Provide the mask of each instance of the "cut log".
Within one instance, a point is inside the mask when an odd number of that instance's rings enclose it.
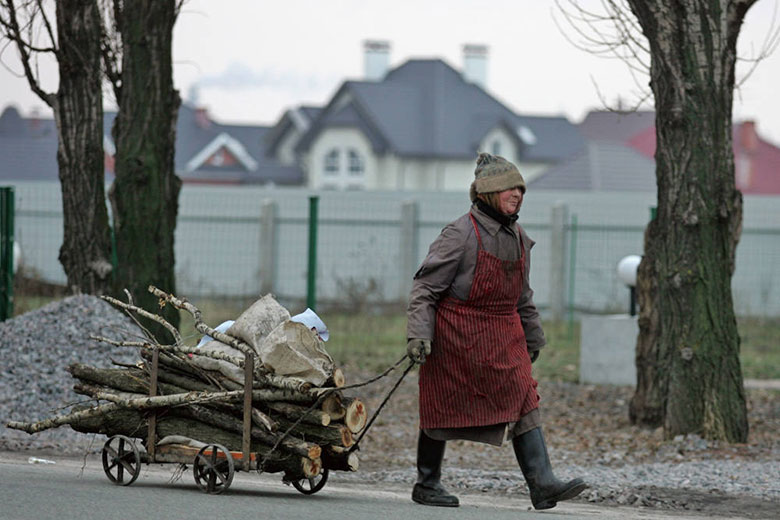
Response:
[[[252,424],[262,428],[269,432],[275,432],[278,428],[277,423],[266,414],[256,408],[252,407],[251,412]],[[226,404],[219,407],[222,409],[230,412],[237,417],[243,417],[243,406],[236,404]]]
[[[356,452],[350,452],[349,449],[335,446],[326,446],[323,450],[321,458],[323,467],[330,470],[349,471],[357,471],[359,467],[359,459]]]
[[[67,367],[67,371],[74,377],[83,381],[107,387],[115,388],[119,390],[141,394],[148,394],[149,390],[149,378],[147,373],[140,369],[124,369],[98,368],[88,365],[80,363],[73,363]]]
[[[360,399],[352,397],[346,397],[341,401],[345,409],[344,423],[352,433],[359,433],[365,427],[368,417],[368,413],[364,404]]]
[[[303,416],[302,422],[315,425],[324,426],[328,426],[331,421],[331,417],[326,413],[316,409],[310,410],[311,406],[299,405],[284,402],[274,401],[267,401],[262,404],[267,407],[272,415],[275,412],[294,422]]]
[[[332,421],[337,421],[343,419],[346,413],[346,409],[342,404],[342,396],[337,392],[333,392],[324,399],[321,404],[321,410],[330,416]]]
[[[244,431],[242,421],[228,414],[197,405],[191,405],[170,410],[171,414],[190,418],[240,434]],[[319,458],[321,454],[321,448],[316,444],[303,441],[296,437],[288,436],[280,441],[281,433],[270,433],[254,426],[251,430],[251,438],[271,446],[278,443],[285,450],[311,459]]]
[[[234,382],[227,379],[220,373],[202,369],[190,363],[186,357],[181,357],[165,352],[160,352],[159,359],[160,367],[165,366],[167,369],[161,369],[158,373],[169,372],[176,374],[183,374],[212,386],[223,388],[229,390],[236,390],[243,389],[243,385]],[[141,349],[141,357],[151,363],[152,352],[146,349]]]
[[[175,407],[181,405],[189,405],[213,402],[221,402],[232,401],[239,399],[243,396],[243,391],[217,392],[206,391],[208,392],[190,392],[151,397],[138,394],[132,394],[132,396],[124,397],[114,392],[100,392],[95,394],[94,397],[104,400],[108,400],[123,407],[144,410],[160,408]]]
[[[337,367],[334,367],[333,373],[328,381],[328,384],[336,388],[340,388],[346,385],[346,379],[341,369]]]
[[[331,445],[345,447],[351,447],[354,443],[354,439],[352,434],[346,426],[342,424],[332,424],[326,427],[307,424],[301,422],[295,426],[291,433],[294,436],[319,445]],[[277,420],[279,427],[279,431],[284,435],[295,422],[278,416]]]

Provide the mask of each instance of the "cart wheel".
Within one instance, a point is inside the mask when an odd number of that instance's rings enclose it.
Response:
[[[234,474],[234,461],[229,451],[221,445],[215,444],[203,446],[196,456],[193,463],[193,472],[195,481],[199,488],[205,492],[211,494],[219,494],[225,491],[231,485]]]
[[[297,480],[292,480],[292,485],[300,492],[307,495],[311,495],[316,493],[324,487],[327,481],[329,472],[325,467],[320,474],[314,477]]]
[[[116,435],[109,438],[105,443],[102,450],[102,461],[103,469],[110,481],[117,485],[127,486],[131,484],[136,480],[140,473],[140,454],[133,440],[123,435]]]

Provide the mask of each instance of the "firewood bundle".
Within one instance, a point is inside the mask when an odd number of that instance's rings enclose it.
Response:
[[[162,302],[188,311],[195,317],[196,329],[213,339],[198,347],[185,346],[176,330],[159,317],[128,303],[106,298],[116,305],[160,322],[170,330],[175,339],[174,345],[161,345],[151,340],[134,342],[95,338],[122,347],[139,347],[141,358],[135,366],[102,368],[76,363],[69,366],[76,393],[96,399],[97,405],[76,407],[69,413],[35,423],[9,422],[8,427],[34,433],[66,424],[78,432],[125,436],[144,440],[148,451],[155,450],[164,455],[167,444],[205,443],[221,445],[232,451],[242,451],[248,430],[251,456],[256,468],[271,472],[283,471],[289,480],[315,477],[323,468],[355,472],[358,467],[357,453],[349,450],[366,424],[367,410],[359,398],[343,396],[344,377],[325,350],[316,332],[304,325],[290,320],[290,314],[268,295],[244,312],[226,332],[220,332],[205,325],[198,309],[185,301],[150,287]],[[149,422],[154,422],[154,445],[149,447]],[[247,426],[247,411],[251,409],[251,426]],[[251,406],[248,400],[246,389],[251,392]]]

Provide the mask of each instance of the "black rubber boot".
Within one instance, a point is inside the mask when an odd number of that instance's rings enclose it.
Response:
[[[557,479],[553,473],[541,428],[539,427],[517,436],[512,439],[514,450],[524,476],[529,487],[531,500],[534,508],[539,510],[552,508],[560,501],[567,500],[575,497],[588,487],[583,480],[579,478],[566,482]]]
[[[417,463],[418,477],[412,493],[412,500],[418,503],[432,506],[455,507],[459,506],[459,501],[457,497],[448,493],[440,483],[441,473],[441,467],[447,442],[431,439],[420,429],[417,452]]]

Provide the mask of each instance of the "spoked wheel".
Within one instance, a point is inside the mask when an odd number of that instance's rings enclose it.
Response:
[[[102,461],[103,469],[110,481],[117,485],[127,486],[131,484],[136,480],[140,473],[140,454],[133,440],[123,435],[116,435],[109,438],[104,445],[102,451]]]
[[[292,485],[300,492],[307,495],[315,494],[325,486],[328,478],[328,469],[324,468],[318,476],[310,478],[306,478],[292,481]]]
[[[211,494],[219,494],[225,491],[231,485],[235,470],[233,458],[228,450],[223,446],[216,444],[213,444],[202,447],[196,456],[193,465],[193,472],[195,481],[199,488],[205,492]]]

